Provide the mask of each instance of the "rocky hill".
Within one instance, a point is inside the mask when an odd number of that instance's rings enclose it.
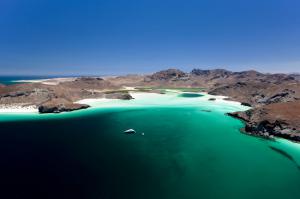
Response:
[[[299,137],[300,133],[300,111],[300,86],[299,75],[293,74],[266,74],[251,70],[250,71],[234,72],[222,69],[209,70],[193,69],[190,73],[186,73],[176,70],[167,70],[158,72],[145,78],[153,85],[183,87],[200,87],[205,88],[208,93],[214,95],[219,95],[228,96],[228,99],[238,101],[245,105],[253,107],[250,111],[232,114],[230,115],[241,119],[246,123],[246,133],[268,137],[277,136],[286,138],[291,140],[300,141]]]
[[[230,115],[242,119],[246,124],[246,132],[252,134],[265,136],[278,136],[299,141],[297,136],[300,134],[299,117],[300,91],[300,78],[299,74],[266,74],[251,70],[247,71],[235,72],[222,69],[207,70],[195,69],[188,73],[177,69],[169,69],[154,73],[150,75],[130,75],[114,77],[97,78],[85,77],[56,81],[52,79],[51,82],[7,85],[9,86],[0,85],[0,105],[6,105],[15,104],[25,106],[34,105],[38,107],[41,113],[70,111],[89,107],[86,105],[81,105],[74,103],[79,100],[89,98],[108,98],[129,100],[133,98],[125,91],[123,87],[172,88],[202,88],[210,94],[227,96],[231,100],[239,101],[245,105],[253,107],[250,111],[239,113],[234,113]]]
[[[73,81],[62,82],[56,85],[51,85],[39,83],[19,84],[11,85],[0,88],[0,104],[5,105],[14,105],[29,106],[34,105],[39,108],[40,113],[59,112],[76,110],[84,108],[87,108],[87,104],[82,106],[73,103],[81,99],[94,98],[100,98],[106,96],[105,91],[110,90],[117,90],[122,87],[114,85],[112,83],[107,81],[100,78],[78,78]],[[107,96],[110,98],[114,97],[117,98],[128,98],[125,93],[120,93],[116,92]]]
[[[210,89],[209,93],[215,95],[221,95],[228,96],[232,100],[243,102],[250,104],[254,107],[273,103],[284,102],[288,102],[298,100],[300,99],[300,83],[292,81],[282,81],[282,83],[272,83],[249,81],[245,81],[243,82],[239,82],[222,85],[215,88]]]
[[[157,72],[149,76],[148,78],[154,81],[174,81],[183,80],[188,77],[188,74],[183,72],[183,71],[176,69],[168,69],[163,71]]]

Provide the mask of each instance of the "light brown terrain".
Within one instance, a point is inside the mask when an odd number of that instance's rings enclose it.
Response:
[[[34,105],[39,108],[40,113],[59,112],[76,110],[88,107],[86,105],[73,104],[78,100],[90,98],[114,98],[127,99],[128,95],[125,93],[120,93],[116,92],[107,94],[106,92],[112,90],[117,90],[121,89],[121,87],[114,85],[110,82],[99,78],[78,78],[73,81],[60,82],[60,83],[56,85],[52,85],[40,83],[36,83],[20,84],[11,85],[0,88],[0,104],[29,106]]]
[[[245,132],[266,137],[278,136],[297,141],[300,141],[300,121],[299,117],[300,109],[300,76],[296,74],[266,74],[253,71],[234,72],[221,69],[211,70],[207,70],[195,69],[188,73],[175,69],[162,70],[151,75],[133,75],[97,78],[91,77],[74,78],[65,80],[56,81],[52,79],[47,82],[10,85],[8,86],[0,85],[0,105],[10,104],[33,105],[38,106],[40,113],[71,111],[89,107],[87,105],[77,104],[73,103],[79,100],[90,98],[114,98],[128,100],[133,99],[127,91],[123,89],[126,87],[134,87],[142,90],[147,89],[147,91],[158,92],[157,88],[197,88],[210,94],[228,96],[228,99],[238,101],[244,105],[251,106],[251,110],[244,112],[232,113],[229,115],[243,120],[246,124]]]

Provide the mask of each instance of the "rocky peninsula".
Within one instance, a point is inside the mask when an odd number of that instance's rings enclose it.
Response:
[[[96,99],[100,98],[129,100],[133,99],[129,92],[131,90],[147,92],[164,93],[161,89],[180,88],[190,89],[194,91],[202,91],[214,95],[218,95],[227,96],[229,100],[237,101],[246,106],[250,106],[252,108],[245,112],[228,113],[229,115],[244,121],[246,126],[244,130],[246,133],[269,138],[275,136],[284,138],[295,141],[300,141],[300,76],[296,74],[267,74],[254,71],[250,71],[234,72],[222,69],[208,70],[194,69],[190,72],[185,72],[175,69],[168,69],[148,75],[132,75],[109,77],[93,77],[63,78],[53,79],[10,85],[0,85],[0,103],[1,107],[9,106],[36,107],[40,113],[57,113],[89,108],[87,104],[79,104],[75,102],[85,99]],[[209,100],[214,101],[214,97]]]

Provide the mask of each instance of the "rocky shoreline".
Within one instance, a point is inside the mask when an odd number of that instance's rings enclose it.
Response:
[[[228,113],[228,115],[241,120],[246,123],[245,124],[244,132],[248,134],[262,137],[267,138],[271,138],[278,137],[288,139],[296,142],[300,142],[300,133],[299,129],[300,123],[299,125],[300,117],[300,101],[295,101],[297,102],[292,102],[280,104],[274,104],[263,107],[251,109],[244,112],[240,112]]]
[[[45,103],[39,106],[38,109],[39,113],[43,114],[44,113],[55,113],[68,112],[77,110],[86,109],[90,107],[90,106],[85,104],[81,104],[65,102],[58,102],[54,100],[51,101],[46,103]]]
[[[229,113],[230,116],[243,120],[246,126],[244,131],[250,134],[265,137],[280,137],[295,141],[300,141],[300,104],[300,75],[294,74],[266,74],[251,70],[250,71],[234,72],[222,69],[208,70],[194,69],[188,73],[175,69],[169,69],[154,73],[150,75],[132,75],[105,77],[91,77],[69,78],[45,80],[33,83],[9,85],[0,85],[0,105],[5,106],[14,105],[29,106],[33,106],[37,107],[40,113],[57,113],[88,108],[89,105],[74,103],[84,99],[99,99],[103,98],[129,100],[133,99],[127,88],[147,92],[163,93],[162,89],[183,88],[198,91],[207,92],[208,94],[220,96],[228,96],[228,100],[240,102],[242,105],[252,107],[247,112]],[[213,101],[216,99],[212,98],[209,100]]]

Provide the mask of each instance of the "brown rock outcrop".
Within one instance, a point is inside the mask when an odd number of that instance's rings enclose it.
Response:
[[[293,101],[295,102],[276,103],[264,106],[259,108],[255,108],[244,112],[240,112],[230,113],[228,115],[242,120],[246,123],[245,132],[250,134],[255,135],[266,137],[270,137],[275,136],[284,138],[295,141],[300,141],[300,101]]]
[[[70,102],[64,99],[53,99],[53,100],[46,102],[42,104],[38,107],[39,113],[53,113],[68,112],[76,110],[84,109],[89,108],[89,105],[82,104],[78,104]]]
[[[130,94],[125,92],[126,93],[122,92],[115,92],[111,93],[105,94],[105,98],[110,99],[116,99],[129,100],[134,99]]]

